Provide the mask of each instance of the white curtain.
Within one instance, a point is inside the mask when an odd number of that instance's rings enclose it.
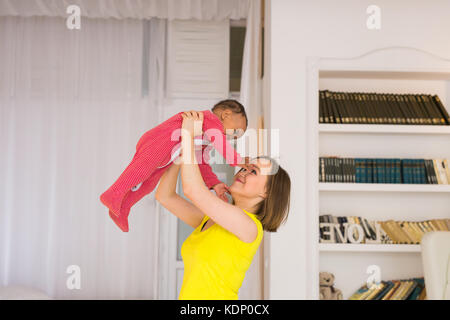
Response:
[[[127,18],[144,19],[148,19],[156,17],[162,19],[191,19],[204,20],[245,19],[247,16],[250,0],[31,0],[0,0],[0,15],[23,16],[51,16],[68,17],[66,10],[69,5],[77,5],[81,8],[81,17],[98,18],[111,18],[122,19]]]
[[[262,60],[261,51],[261,0],[251,0],[247,19],[242,71],[240,94],[240,101],[245,107],[249,120],[248,129],[244,136],[239,140],[237,148],[238,151],[251,157],[257,156],[257,142],[255,139],[257,135],[252,135],[250,130],[257,130],[258,118],[263,115],[262,108],[262,82],[260,69]],[[262,286],[263,280],[263,243],[255,255],[240,291],[240,299],[263,299],[263,290]]]
[[[64,17],[15,17],[7,16],[0,19],[0,286],[22,285],[40,289],[52,297],[63,299],[155,298],[157,269],[157,220],[153,196],[147,196],[132,208],[130,216],[130,233],[122,233],[109,218],[107,209],[99,200],[99,195],[111,185],[132,159],[138,139],[146,131],[158,123],[158,102],[161,97],[164,57],[164,22],[156,19],[148,21],[129,19],[83,19],[81,30],[67,30]],[[72,264],[79,267],[81,288],[70,290],[65,283],[71,275],[66,271]],[[151,35],[151,45],[146,48],[150,41],[142,41],[145,35]],[[4,1],[0,9],[5,10]]]

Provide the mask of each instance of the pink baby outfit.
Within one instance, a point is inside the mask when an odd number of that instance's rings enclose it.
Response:
[[[181,129],[183,119],[180,112],[142,135],[136,146],[136,152],[131,162],[111,187],[100,196],[101,202],[108,208],[110,216],[123,232],[128,232],[128,216],[131,207],[143,197],[153,191],[165,170],[169,168],[180,149],[181,139]],[[206,185],[209,189],[221,182],[213,172],[207,161],[209,152],[213,146],[225,159],[227,164],[235,166],[244,162],[240,156],[226,139],[222,122],[215,114],[208,110],[204,112],[203,130],[206,141],[196,139],[196,144],[202,143],[202,149],[195,152],[201,174]],[[207,147],[204,143],[210,143]]]

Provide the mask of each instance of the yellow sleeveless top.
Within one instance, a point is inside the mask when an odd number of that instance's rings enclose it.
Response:
[[[250,213],[244,210],[247,215],[254,220],[257,226],[258,232],[256,239],[250,243],[243,242],[236,236],[219,225],[215,223],[205,230],[200,231],[209,218],[206,214],[201,223],[189,236],[184,242],[181,249],[181,253],[184,264],[184,274],[183,281],[179,296],[180,300],[238,300],[238,291],[242,284],[246,272],[250,266],[253,258],[261,242],[263,235],[263,230],[262,225],[255,214]]]

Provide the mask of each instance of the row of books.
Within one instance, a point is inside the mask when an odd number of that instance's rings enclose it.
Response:
[[[426,232],[437,231],[450,231],[450,219],[436,219],[421,221],[396,221],[392,220],[382,221],[370,221],[364,218],[355,216],[335,216],[327,214],[319,215],[319,242],[324,243],[351,243],[348,238],[347,231],[349,224],[356,224],[360,226],[363,231],[362,239],[361,243],[400,244],[420,244],[423,236]],[[353,229],[353,239],[358,239],[360,236],[357,229]],[[334,224],[334,229],[330,227],[329,223]]]
[[[414,278],[402,280],[398,280],[382,281],[378,284],[374,284],[369,286],[366,284],[357,290],[354,294],[350,296],[349,300],[427,300],[426,293],[425,282],[423,277],[419,278]]]
[[[383,183],[406,184],[450,184],[450,171],[448,159],[409,159],[387,158],[342,158],[335,156],[330,157],[319,157],[319,182],[361,183]]]
[[[395,124],[418,125],[450,125],[450,117],[446,109],[437,95],[421,94],[397,94],[375,93],[351,92],[337,92],[326,90],[319,90],[319,123],[361,124]]]

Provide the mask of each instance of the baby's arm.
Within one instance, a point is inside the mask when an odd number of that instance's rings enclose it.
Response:
[[[211,166],[207,163],[200,163],[198,164],[200,172],[205,183],[209,190],[210,189],[220,183],[222,183],[213,172]]]
[[[222,155],[228,165],[233,166],[241,166],[245,165],[245,161],[236,151],[231,144],[226,138],[226,135],[222,133],[216,129],[211,129],[205,132],[208,139],[216,150]]]

